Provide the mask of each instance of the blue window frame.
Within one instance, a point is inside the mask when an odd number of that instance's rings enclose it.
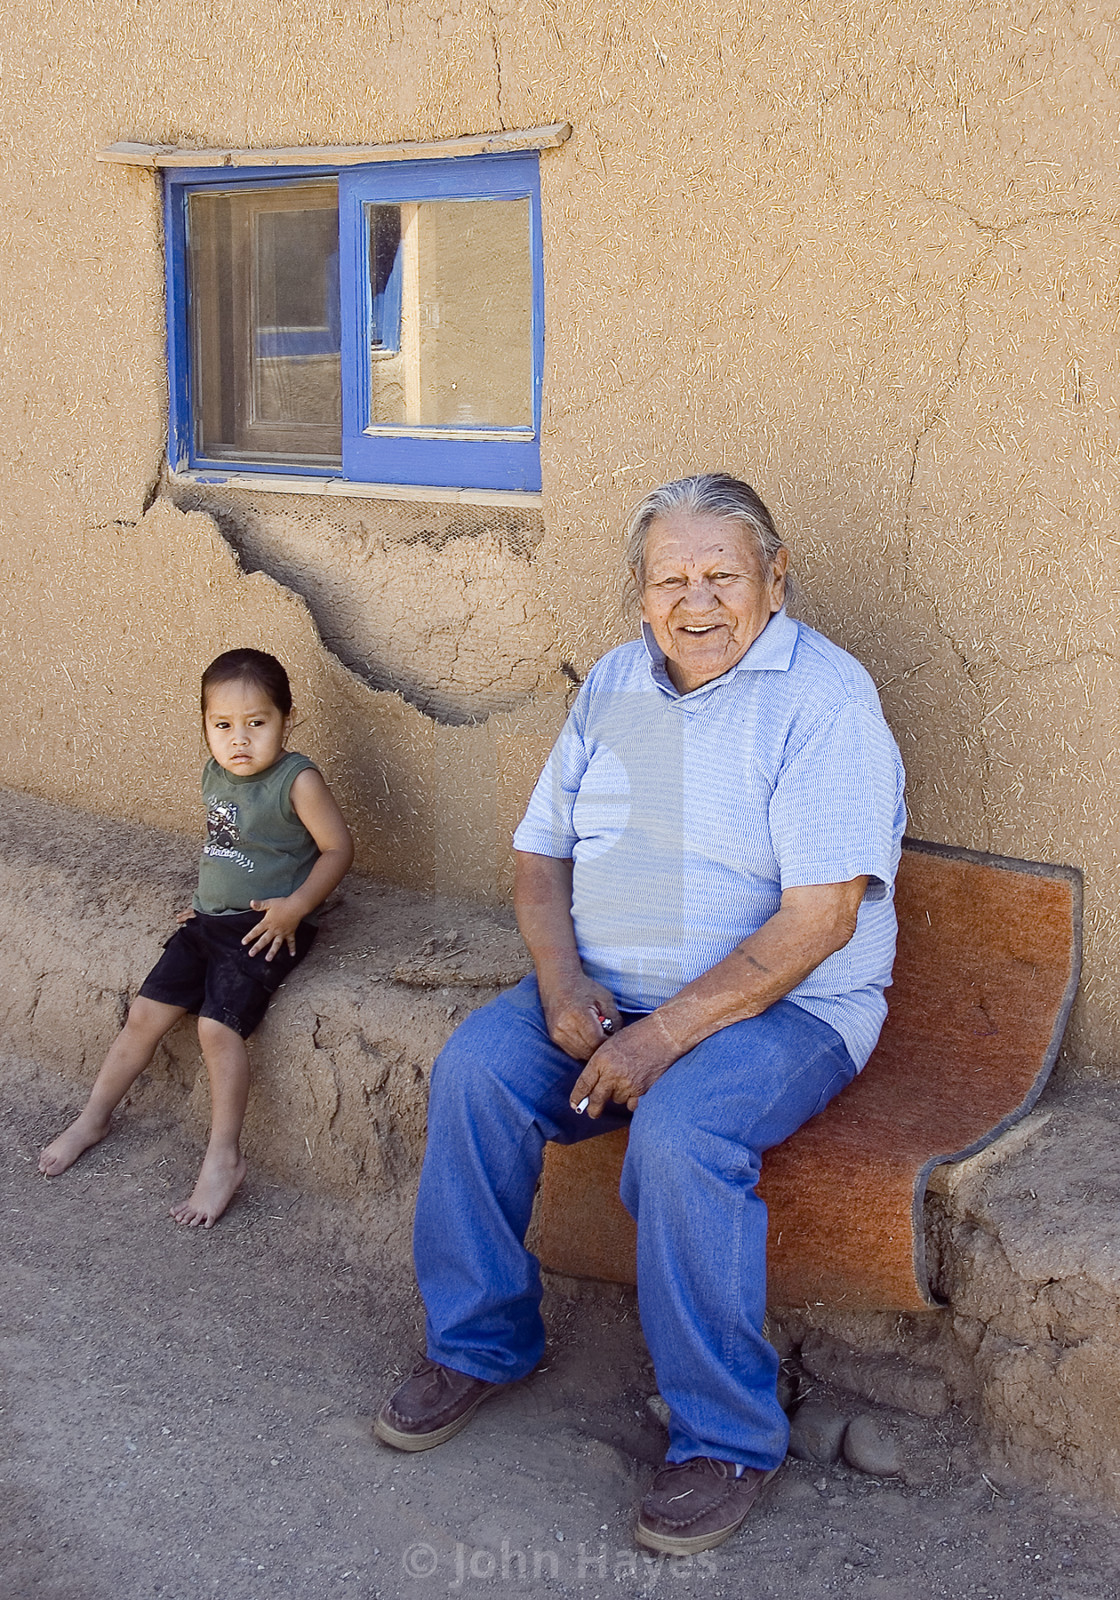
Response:
[[[544,343],[542,250],[537,152],[378,163],[340,168],[173,169],[165,173],[170,397],[171,467],[234,478],[238,471],[404,485],[537,491]]]

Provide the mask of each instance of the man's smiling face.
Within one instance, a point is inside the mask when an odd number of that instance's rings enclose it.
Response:
[[[645,549],[645,578],[639,585],[643,616],[665,656],[668,675],[679,692],[688,693],[722,675],[740,660],[783,602],[788,553],[781,548],[765,573],[761,570],[756,541],[743,525],[708,514],[698,515],[678,510],[654,519],[648,530]]]

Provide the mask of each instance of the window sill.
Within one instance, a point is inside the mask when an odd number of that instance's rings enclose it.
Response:
[[[543,494],[536,492],[356,482],[338,478],[209,470],[170,471],[169,480],[172,485],[194,485],[279,494],[487,506],[508,506],[527,509],[543,507]]]
[[[169,144],[151,145],[137,142],[121,141],[97,150],[98,161],[149,168],[328,167],[480,155],[555,148],[567,141],[573,132],[570,123],[564,122],[523,130],[503,130],[431,141],[404,141],[376,145],[272,148],[194,148]]]

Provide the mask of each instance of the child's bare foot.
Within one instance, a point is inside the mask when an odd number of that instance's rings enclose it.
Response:
[[[207,1151],[192,1196],[171,1208],[170,1214],[178,1224],[209,1229],[223,1214],[246,1173],[246,1161],[239,1151],[233,1157]]]
[[[109,1130],[109,1117],[100,1118],[86,1110],[82,1112],[76,1120],[42,1150],[37,1169],[46,1176],[56,1176],[65,1171],[84,1151],[100,1141]]]

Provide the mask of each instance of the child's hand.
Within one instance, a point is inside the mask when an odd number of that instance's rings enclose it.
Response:
[[[261,919],[242,940],[243,945],[249,945],[249,956],[255,956],[264,949],[266,961],[271,961],[286,943],[291,956],[296,954],[295,933],[301,919],[298,907],[292,908],[292,897],[282,897],[275,899],[250,902],[250,909],[264,913]]]
[[[185,924],[186,922],[195,918],[196,913],[193,907],[189,907],[184,910],[177,913],[176,918],[177,923],[181,925]]]

